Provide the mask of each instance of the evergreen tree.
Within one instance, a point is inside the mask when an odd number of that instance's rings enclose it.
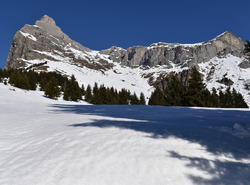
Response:
[[[84,85],[82,83],[81,92],[82,90],[82,95],[85,96],[86,95],[86,91]]]
[[[149,99],[149,103],[147,104],[152,105],[158,105],[165,106],[166,104],[165,98],[164,94],[161,89],[157,87],[153,93],[151,95]]]
[[[130,92],[123,88],[118,94],[118,104],[122,105],[126,104],[130,104],[129,103]]]
[[[82,92],[81,88],[80,88],[78,83],[75,78],[73,74],[71,78],[72,88],[72,92],[71,97],[72,101],[77,101],[82,99]]]
[[[211,106],[214,107],[218,107],[219,105],[219,96],[218,96],[215,88],[212,89],[211,100]]]
[[[193,67],[191,71],[190,78],[188,81],[188,86],[185,97],[185,104],[188,106],[205,106],[204,98],[205,98],[203,93],[206,89],[201,77],[201,75],[196,68],[197,67]]]
[[[108,95],[107,90],[104,85],[101,85],[99,89],[98,95],[99,97],[99,102],[96,103],[98,104],[110,104],[109,100],[108,99]]]
[[[88,85],[86,91],[85,100],[90,103],[92,102],[92,92],[91,87],[92,86]]]
[[[166,103],[166,105],[171,106],[179,106],[183,105],[183,100],[184,88],[176,76],[174,76],[174,75],[170,77],[170,81],[169,81],[165,90],[164,91]]]
[[[145,96],[141,91],[140,96],[139,104],[141,105],[145,105],[146,103]]]
[[[233,107],[233,98],[232,94],[230,90],[230,87],[228,87],[225,92],[224,95],[225,100],[224,101],[224,106],[225,108],[229,108]]]
[[[92,102],[90,103],[96,104],[100,104],[101,100],[101,98],[99,94],[99,88],[97,83],[95,82],[93,89],[93,93]]]
[[[239,92],[238,94],[234,88],[232,92],[233,100],[233,107],[238,108],[249,108],[245,101],[243,97]]]
[[[226,103],[225,102],[225,97],[224,93],[220,90],[219,95],[219,107],[223,107],[221,108],[225,107]]]
[[[45,88],[45,95],[52,99],[57,99],[60,95],[60,88],[58,86],[58,82],[56,78],[52,77],[51,80],[49,80]]]
[[[131,101],[131,105],[138,105],[139,104],[139,100],[135,92],[130,98]]]
[[[32,90],[36,90],[37,84],[37,74],[32,70],[30,70],[27,75],[28,75],[30,89]]]
[[[82,98],[82,93],[81,89],[78,84],[78,83],[75,78],[74,75],[72,75],[70,81],[67,82],[66,85],[64,93],[64,100],[75,101],[81,100]]]
[[[10,76],[9,83],[14,86],[17,87],[21,86],[20,85],[20,81],[19,83],[21,77],[20,73],[16,68],[11,74]]]
[[[11,74],[10,76],[9,83],[14,86],[22,89],[30,90],[31,88],[29,82],[29,80],[27,74],[22,71],[23,70],[15,69]]]
[[[203,98],[204,106],[207,107],[212,107],[212,96],[209,90],[208,89],[204,89],[206,90],[203,90]]]
[[[28,74],[21,74],[20,78],[19,85],[18,87],[23,89],[30,90],[31,90],[31,89],[28,76],[26,75]]]
[[[40,91],[44,91],[45,89],[45,85],[46,87],[47,81],[44,79],[46,78],[41,78],[40,81]]]
[[[119,99],[117,90],[112,87],[111,87],[110,91],[108,97],[109,95],[110,103],[110,104],[114,105],[118,104]]]

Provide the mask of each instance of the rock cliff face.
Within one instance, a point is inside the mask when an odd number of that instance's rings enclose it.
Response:
[[[36,25],[26,25],[17,32],[14,37],[8,56],[7,61],[5,65],[5,69],[14,68],[27,67],[30,61],[35,60],[50,60],[54,61],[63,60],[71,61],[72,63],[76,63],[80,65],[89,67],[90,68],[103,69],[111,67],[108,62],[100,58],[98,59],[91,59],[91,57],[85,57],[84,58],[84,54],[88,56],[88,53],[93,51],[72,40],[58,27],[53,19],[46,15],[40,20],[36,21]],[[97,62],[102,61],[102,66]],[[82,56],[76,54],[80,52]]]
[[[174,63],[183,67],[192,67],[200,63],[208,61],[216,56],[220,56],[222,57],[228,54],[231,54],[235,56],[242,57],[243,55],[244,46],[245,42],[239,38],[235,36],[232,32],[228,31],[220,35],[214,39],[210,41],[205,42],[196,44],[177,44],[159,43],[153,44],[148,47],[139,46],[131,47],[126,50],[120,48],[114,47],[100,52],[110,55],[111,60],[122,63],[124,65],[135,66],[146,65],[152,67],[158,65],[167,65],[170,69]]]

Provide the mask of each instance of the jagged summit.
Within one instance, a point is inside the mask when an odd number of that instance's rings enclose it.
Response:
[[[64,33],[62,32],[61,28],[56,25],[56,23],[53,18],[50,17],[46,15],[44,15],[40,20],[36,21],[35,25],[45,30],[50,34],[57,37],[64,39],[66,42],[70,42],[70,40],[68,36]]]
[[[40,24],[38,23],[39,21],[42,22],[52,25],[56,26],[56,24],[55,20],[47,15],[45,15],[38,21],[36,23],[37,26],[37,23]]]
[[[233,36],[231,35],[236,36],[229,30],[226,31],[222,33],[215,38],[217,38],[230,35]]]
[[[77,50],[83,53],[93,51],[88,48],[83,46],[79,43],[71,39],[62,31],[60,27],[57,26],[53,18],[49,17],[48,15],[44,15],[41,19],[36,21],[35,25],[26,25],[19,30],[15,35],[8,56],[5,66],[5,69],[14,68],[25,67],[30,63],[27,61],[34,60],[51,60],[55,61],[62,60],[69,57],[73,60],[79,59],[73,53],[72,55],[72,50]],[[55,51],[61,55],[56,57],[52,56]]]

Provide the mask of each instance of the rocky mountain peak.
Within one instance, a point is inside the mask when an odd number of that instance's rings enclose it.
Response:
[[[49,17],[48,15],[44,15],[40,20],[40,22],[42,22],[52,25],[56,26],[56,23],[53,18]],[[39,25],[39,21],[37,21],[36,25],[38,23]]]
[[[85,61],[79,59],[78,55],[74,53],[70,50],[75,50],[79,53],[83,53],[93,51],[85,47],[71,39],[62,31],[60,27],[57,26],[53,18],[49,17],[48,15],[44,15],[41,19],[36,21],[35,25],[29,25],[27,24],[23,27],[15,34],[8,56],[5,66],[5,69],[14,68],[25,67],[30,63],[27,61],[34,60],[45,60],[58,61],[58,58],[62,59],[66,58],[69,59],[69,58],[73,61],[78,60],[78,62],[87,63],[88,59]]]
[[[217,38],[223,38],[232,36],[237,37],[229,30],[226,31],[216,37]]]
[[[56,27],[56,23],[53,18],[50,17],[46,15],[44,15],[40,20],[36,21],[35,25],[45,30],[50,34],[57,37],[66,39],[67,41],[68,43],[69,41],[68,35],[67,37],[57,25]]]

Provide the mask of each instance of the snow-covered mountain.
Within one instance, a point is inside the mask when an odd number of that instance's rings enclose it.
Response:
[[[213,87],[224,90],[229,86],[241,92],[250,107],[250,99],[247,87],[250,82],[250,66],[249,62],[244,55],[244,46],[245,42],[229,31],[227,31],[213,39],[206,42],[194,44],[179,44],[157,43],[151,45],[147,47],[143,46],[137,46],[126,49],[115,47],[101,51],[94,51],[72,40],[59,28],[51,17],[45,15],[41,20],[37,21],[35,25],[26,25],[16,33],[13,40],[5,67],[5,69],[27,67],[37,70],[56,71],[69,76],[74,74],[79,83],[84,85],[98,83],[110,87],[112,86],[118,89],[125,88],[137,93],[143,92],[148,98],[156,85],[164,89],[166,86],[167,80],[170,73],[177,73],[182,83],[186,84],[189,77],[189,69],[195,65],[203,75],[204,81],[210,90]],[[33,65],[40,64],[39,67]]]

